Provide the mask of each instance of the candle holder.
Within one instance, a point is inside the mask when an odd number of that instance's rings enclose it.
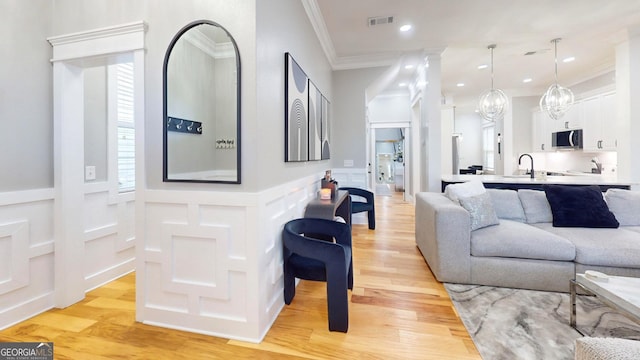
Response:
[[[331,170],[326,170],[325,175],[325,176],[321,181],[321,189],[330,189],[330,197],[333,198],[335,197],[337,189],[338,189],[338,182],[332,179],[331,178]],[[321,195],[322,197],[322,192]]]
[[[327,188],[323,188],[319,190],[320,199],[325,200],[330,200],[332,197],[332,193],[331,189]]]

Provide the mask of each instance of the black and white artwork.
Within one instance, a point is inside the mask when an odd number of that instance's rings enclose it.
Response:
[[[322,144],[322,154],[321,159],[324,160],[330,159],[330,153],[331,155],[330,147],[330,130],[329,107],[329,101],[322,95],[321,120],[321,128],[322,134],[321,138]]]
[[[308,132],[308,120],[309,82],[307,76],[289,53],[285,53],[285,99],[286,103],[285,112],[285,161],[289,162],[302,161],[306,161],[309,159]]]
[[[309,105],[308,113],[309,123],[308,128],[309,160],[322,160],[322,148],[321,133],[322,121],[322,95],[315,85],[309,79],[309,98],[308,107]]]

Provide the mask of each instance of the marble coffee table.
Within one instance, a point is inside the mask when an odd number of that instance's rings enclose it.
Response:
[[[582,332],[576,328],[576,286],[578,286],[587,292],[596,296],[599,300],[635,321],[640,323],[640,278],[616,276],[608,276],[606,281],[599,279],[593,279],[588,277],[583,274],[576,274],[576,279],[570,281],[570,301],[571,305],[570,318],[570,326],[582,334]]]

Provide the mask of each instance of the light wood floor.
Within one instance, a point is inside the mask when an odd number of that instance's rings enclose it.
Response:
[[[401,192],[391,196],[376,196],[377,230],[368,230],[366,225],[353,225],[354,289],[350,295],[350,325],[348,333],[329,332],[327,324],[325,283],[301,281],[292,304],[284,308],[262,343],[256,344],[224,339],[150,326],[135,322],[135,276],[131,274],[88,293],[86,299],[66,309],[54,309],[0,332],[0,342],[54,341],[55,360],[73,359],[373,359],[481,359],[474,345],[456,313],[442,285],[435,280],[415,245],[414,232],[414,206],[403,201]]]

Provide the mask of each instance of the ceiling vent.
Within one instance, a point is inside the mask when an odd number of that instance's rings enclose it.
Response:
[[[393,16],[385,16],[383,17],[374,17],[368,18],[368,23],[369,27],[386,24],[392,24],[394,20]]]
[[[527,56],[539,54],[543,54],[548,52],[551,50],[549,49],[538,49],[540,50],[530,51],[527,52],[523,55]]]

